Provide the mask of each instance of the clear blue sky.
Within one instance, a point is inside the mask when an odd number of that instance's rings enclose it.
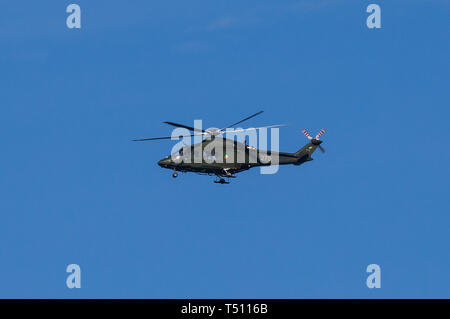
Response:
[[[449,109],[449,18],[449,1],[373,1],[382,7],[382,30],[370,30],[365,26],[367,1],[131,1],[76,1],[82,8],[82,30],[70,30],[65,26],[67,1],[4,1],[0,8],[0,130],[2,138],[0,193],[0,297],[75,298],[317,298],[339,298],[450,297]],[[266,113],[248,122],[251,126],[290,122],[291,126],[280,129],[281,151],[294,151],[308,142],[299,130],[306,127],[313,133],[324,127],[329,131],[323,137],[327,153],[315,152],[315,160],[300,167],[284,166],[276,175],[260,175],[258,170],[244,172],[229,185],[212,184],[213,177],[185,174],[176,179],[155,164],[172,149],[173,140],[133,144],[132,138],[170,135],[171,129],[160,122],[166,120],[192,124],[194,119],[202,119],[207,126],[223,126],[262,109]],[[382,288],[371,290],[365,286],[367,264],[380,264],[382,272]],[[82,270],[82,289],[66,289],[67,264],[78,263]]]

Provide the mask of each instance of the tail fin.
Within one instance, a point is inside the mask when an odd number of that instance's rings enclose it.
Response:
[[[300,159],[301,158],[306,158],[304,157],[310,158],[310,157],[314,152],[317,149],[318,145],[315,145],[311,142],[310,142],[293,154]]]

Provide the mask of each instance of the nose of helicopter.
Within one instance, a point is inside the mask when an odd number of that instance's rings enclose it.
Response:
[[[168,167],[170,163],[170,158],[165,158],[161,160],[158,163],[159,166],[164,167]]]

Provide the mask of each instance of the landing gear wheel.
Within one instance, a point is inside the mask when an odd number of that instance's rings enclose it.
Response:
[[[178,175],[178,173],[174,172],[172,175],[173,178],[176,178]]]
[[[220,180],[215,180],[214,183],[221,184],[229,184],[229,182],[222,178],[218,179]]]

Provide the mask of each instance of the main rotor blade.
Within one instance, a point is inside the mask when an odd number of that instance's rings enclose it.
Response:
[[[172,122],[168,121],[164,121],[163,123],[168,124],[172,126],[178,127],[185,128],[192,131],[197,132],[206,132],[206,131],[201,129],[195,128],[185,125]]]
[[[266,128],[270,128],[279,127],[288,126],[288,124],[277,124],[279,125],[275,125],[265,126],[253,128],[239,129],[230,131],[231,133],[240,132],[255,130],[263,129]],[[223,131],[223,133],[226,133],[228,131]]]
[[[227,126],[221,129],[221,131],[226,130],[224,129],[229,128],[241,123],[254,117],[264,112],[263,110],[260,111],[242,120],[240,120],[240,121]]]
[[[203,133],[205,134],[194,134],[179,136],[173,135],[175,136],[160,137],[148,138],[136,139],[131,140],[133,141],[145,141],[156,140],[169,139],[183,137],[187,137],[200,136],[207,135],[207,133]]]

